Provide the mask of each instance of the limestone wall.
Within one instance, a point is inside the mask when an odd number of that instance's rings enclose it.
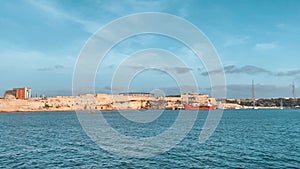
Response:
[[[184,99],[179,96],[177,97],[155,97],[151,95],[124,95],[92,94],[84,94],[86,95],[75,96],[59,96],[47,98],[34,98],[23,100],[16,99],[14,98],[0,99],[0,112],[15,112],[38,111],[65,111],[84,110],[112,110],[123,109],[127,110],[134,109],[173,109],[182,108],[182,100]],[[209,101],[213,104],[215,103],[215,98],[209,98],[208,95],[199,95],[200,104]]]

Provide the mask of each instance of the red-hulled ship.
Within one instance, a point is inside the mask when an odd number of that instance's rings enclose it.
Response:
[[[186,110],[213,110],[217,108],[209,103],[208,103],[204,105],[195,106],[188,104],[184,104],[185,111]]]

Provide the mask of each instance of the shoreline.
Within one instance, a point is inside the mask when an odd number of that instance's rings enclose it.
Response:
[[[122,110],[177,110],[183,109],[183,105],[189,97],[197,98],[199,104],[211,103],[218,109],[237,109],[235,110],[244,109],[253,109],[253,106],[250,106],[251,101],[247,101],[248,105],[243,104],[242,100],[240,104],[235,101],[229,100],[225,100],[229,102],[218,101],[214,98],[210,98],[208,95],[194,94],[185,94],[176,96],[160,97],[156,97],[152,95],[146,94],[120,94],[116,95],[102,94],[83,94],[85,95],[73,96],[58,96],[46,98],[42,98],[18,99],[9,99],[0,98],[0,113],[11,113],[34,112],[67,112],[86,111],[94,112],[95,111],[108,112]],[[285,105],[287,107],[269,106],[256,106],[255,109],[292,109],[295,107],[289,107]]]
[[[196,98],[199,104],[204,104],[208,102],[214,104],[212,105],[217,105],[215,98],[211,98],[207,95],[199,94],[187,94],[172,96],[163,97],[161,96],[154,96],[153,94],[141,93],[118,94],[114,95],[108,94],[103,94],[85,94],[77,96],[58,96],[46,98],[40,98],[18,99],[12,98],[0,99],[0,112],[7,112],[5,113],[14,112],[54,112],[73,111],[77,110],[82,111],[94,111],[129,110],[141,110],[164,109],[168,109],[173,110],[182,108],[183,99],[187,100],[189,96]]]
[[[138,111],[157,110],[172,110],[170,109],[121,109],[123,110],[117,109],[113,109],[111,110],[74,110],[30,110],[32,111],[28,110],[20,111],[21,110],[15,111],[0,111],[0,114],[7,114],[28,113],[70,113],[87,112],[95,113],[99,112],[103,113],[117,111],[129,111],[133,110]],[[271,110],[281,110],[290,109],[294,109],[296,108],[287,107],[282,109],[279,107],[256,107],[256,109],[251,108],[246,107],[248,108],[241,108],[235,109],[237,108],[232,108],[222,109],[225,110],[262,110],[266,109]],[[209,111],[207,110],[197,110],[200,111]],[[182,110],[184,110],[183,108]],[[187,111],[189,111],[188,109]]]

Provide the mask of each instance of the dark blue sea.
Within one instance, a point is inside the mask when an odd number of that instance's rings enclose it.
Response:
[[[176,146],[172,149],[159,155],[148,158],[129,158],[113,154],[102,149],[88,137],[82,128],[77,118],[76,113],[70,112],[44,113],[46,112],[34,113],[4,113],[0,114],[0,168],[300,168],[300,110],[284,109],[286,110],[225,110],[222,118],[216,130],[206,143],[200,144],[198,139],[208,112],[204,111],[199,113],[192,129],[185,138]],[[145,137],[161,132],[173,123],[179,113],[176,111],[165,111],[158,120],[150,123],[145,127],[126,122],[117,112],[105,112],[103,113],[108,122],[119,131],[137,137]]]

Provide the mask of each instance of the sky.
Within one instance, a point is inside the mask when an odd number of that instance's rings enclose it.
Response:
[[[144,12],[162,12],[180,17],[193,24],[204,33],[216,50],[223,65],[226,77],[227,91],[227,98],[251,98],[251,82],[255,81],[255,93],[257,98],[284,97],[292,97],[292,82],[296,85],[297,96],[300,96],[300,24],[299,20],[300,12],[300,0],[230,0],[226,1],[214,0],[158,0],[139,1],[127,0],[121,1],[103,0],[99,1],[89,0],[82,1],[64,0],[39,1],[29,0],[2,0],[0,7],[0,95],[4,94],[5,91],[15,87],[32,87],[33,96],[43,94],[48,96],[72,94],[72,80],[76,62],[81,50],[92,35],[107,24],[116,19],[129,15]],[[158,48],[169,51],[178,56],[188,67],[168,66],[179,74],[193,73],[197,80],[200,93],[210,93],[210,82],[207,74],[212,72],[207,72],[194,53],[181,43],[168,37],[150,34],[144,34],[139,36],[131,37],[117,44],[105,57],[98,69],[95,82],[96,92],[109,93],[111,89],[112,77],[116,69],[120,63],[137,51],[150,48]],[[147,70],[138,74],[131,82],[129,91],[150,92],[159,88],[167,94],[178,94],[178,88],[175,81],[166,73],[156,70]],[[113,90],[120,92],[125,91],[121,87]]]

